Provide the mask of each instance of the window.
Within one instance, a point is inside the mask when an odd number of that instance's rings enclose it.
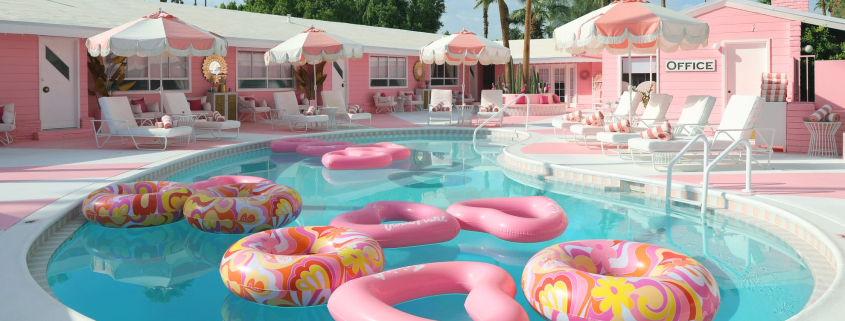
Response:
[[[633,81],[630,81],[628,73],[629,69],[628,57],[622,57],[621,60],[622,68],[620,68],[622,74],[621,77],[623,83],[621,89],[627,90],[627,84],[630,83],[636,88],[640,83],[647,81],[657,81],[657,61],[655,56],[643,56],[641,57],[631,57],[631,67]]]
[[[169,57],[159,56],[147,57],[131,56],[126,58],[127,64],[125,71],[125,78],[124,83],[135,81],[135,84],[126,91],[141,91],[158,90],[162,83],[164,91],[175,91],[190,90],[189,73],[189,57]],[[114,60],[115,55],[109,55],[105,60],[110,61]]]
[[[444,64],[442,65],[431,65],[431,86],[454,86],[458,85],[458,67],[451,65]]]
[[[270,66],[266,66],[264,60],[264,52],[260,51],[239,51],[237,55],[237,63],[238,89],[267,89],[294,88],[293,70],[290,64],[285,64]]]
[[[370,87],[407,87],[407,65],[406,58],[402,57],[370,56]]]
[[[576,87],[577,83],[575,77],[575,73],[576,69],[575,65],[570,64],[568,65],[557,65],[553,66],[553,72],[552,93],[556,94],[561,100],[563,102],[571,104],[577,103],[576,100]]]

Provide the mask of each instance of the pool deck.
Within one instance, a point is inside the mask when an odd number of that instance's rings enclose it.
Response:
[[[139,151],[131,144],[112,143],[101,149],[97,149],[93,137],[76,138],[52,141],[20,141],[0,148],[0,245],[0,257],[13,259],[0,260],[0,268],[18,275],[29,275],[26,265],[26,249],[30,245],[21,243],[21,235],[38,232],[25,222],[60,214],[58,209],[76,202],[92,191],[128,175],[142,172],[155,163],[183,158],[211,148],[302,134],[280,129],[272,130],[267,123],[245,123],[237,139],[201,140],[186,147],[171,147],[166,151]],[[744,193],[744,164],[720,166],[711,175],[711,186],[715,191],[739,194],[798,213],[805,220],[817,227],[836,243],[841,250],[845,247],[845,216],[841,213],[845,205],[845,161],[841,158],[822,158],[796,154],[774,153],[770,170],[755,168],[752,183],[753,194]],[[562,141],[552,135],[551,116],[530,116],[527,130],[525,124],[526,117],[506,117],[504,128],[533,133],[531,139],[510,145],[507,150],[516,156],[548,164],[573,167],[623,176],[665,181],[666,172],[654,170],[650,164],[637,165],[613,155],[603,155],[597,143],[585,145]],[[43,291],[31,280],[9,277],[0,291],[0,312],[14,320],[80,320],[84,318],[68,309],[53,309],[59,302],[49,302],[43,313],[33,313],[25,307],[36,307],[38,303],[28,299],[34,291]],[[409,112],[389,115],[374,115],[372,128],[404,128],[426,126],[427,112]],[[673,177],[673,182],[700,185],[702,177],[700,168],[680,167]],[[837,320],[833,306],[804,319],[811,320]],[[845,286],[836,283],[831,291],[845,291]],[[50,298],[45,295],[36,295],[37,300]],[[461,125],[467,129],[475,126]]]

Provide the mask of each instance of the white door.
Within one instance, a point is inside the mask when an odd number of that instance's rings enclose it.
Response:
[[[576,93],[577,88],[576,71],[575,65],[556,65],[553,69],[552,93],[556,94],[560,98],[562,102],[568,104],[571,109],[577,106],[577,97]]]
[[[348,99],[347,72],[347,61],[343,58],[332,63],[331,67],[332,71],[332,87],[331,87],[333,91],[341,91],[343,96],[344,102],[349,103]]]
[[[41,36],[39,40],[39,97],[40,117],[42,130],[65,128],[78,128],[80,124],[79,105],[78,66],[80,65],[78,40],[66,38]]]
[[[729,43],[725,44],[726,85],[726,95],[723,104],[726,105],[732,95],[752,95],[759,96],[761,93],[762,74],[769,71],[769,64],[767,42],[755,42],[753,43]]]

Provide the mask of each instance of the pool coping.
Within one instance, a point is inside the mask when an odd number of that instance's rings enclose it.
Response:
[[[4,232],[3,238],[10,237],[30,246],[0,248],[0,257],[13,257],[0,263],[0,269],[12,272],[8,277],[13,280],[6,288],[16,291],[0,292],[7,300],[0,300],[0,309],[15,320],[43,320],[46,316],[51,320],[90,320],[89,318],[64,305],[53,296],[46,279],[46,267],[53,253],[70,235],[72,226],[85,222],[79,212],[81,201],[90,191],[116,182],[156,179],[169,176],[191,166],[242,153],[268,148],[270,142],[277,138],[242,143],[189,153],[148,165],[147,169],[135,170],[109,178],[65,196],[29,216],[26,220],[35,222],[21,224]],[[836,299],[829,290],[842,288],[842,279],[836,272],[842,270],[843,250],[817,227],[793,214],[743,195],[712,189],[707,202],[743,214],[740,218],[762,222],[777,218],[773,223],[789,230],[801,231],[802,235],[792,236],[813,240],[809,243],[820,252],[833,268],[832,275],[820,275],[831,280],[830,288],[818,294],[818,298],[789,320],[823,320],[818,317],[832,316],[834,304],[845,302],[845,298]],[[585,184],[594,187],[626,185],[655,199],[662,199],[665,191],[665,182],[654,179],[621,175],[611,177],[606,174],[574,167],[546,164],[513,150],[515,146],[511,143],[500,157],[499,164],[508,169],[529,175],[552,172],[548,177]],[[299,135],[294,137],[318,137],[329,140],[364,138],[398,138],[417,135],[470,135],[475,128],[431,127],[417,128],[368,129]],[[525,137],[519,143],[528,143],[541,139],[540,135],[517,130],[516,129],[483,129],[485,134],[510,140]],[[672,192],[673,196],[694,201],[701,189],[694,185],[674,182]],[[39,311],[39,316],[31,315],[29,311]],[[823,306],[831,306],[826,312]]]

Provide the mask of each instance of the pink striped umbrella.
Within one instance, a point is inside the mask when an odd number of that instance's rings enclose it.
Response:
[[[112,53],[119,56],[140,56],[144,57],[161,55],[170,56],[208,56],[215,54],[225,57],[228,47],[227,42],[223,37],[190,24],[173,16],[159,9],[158,11],[104,32],[90,38],[85,43],[91,56],[106,56]]]

